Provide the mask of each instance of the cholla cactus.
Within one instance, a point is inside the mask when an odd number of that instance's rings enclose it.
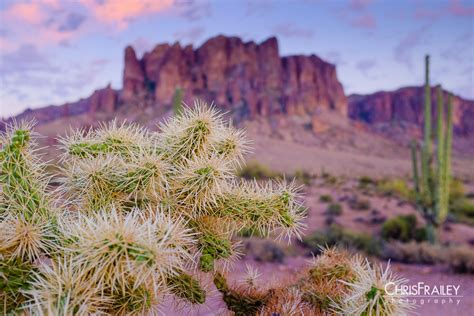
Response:
[[[244,133],[225,123],[221,114],[213,108],[197,101],[194,108],[184,108],[179,114],[160,125],[161,132],[151,132],[134,124],[111,122],[94,129],[76,131],[60,140],[64,152],[61,158],[63,181],[58,191],[58,201],[64,201],[60,215],[53,204],[55,196],[50,193],[44,166],[35,156],[30,125],[13,126],[2,136],[0,216],[1,293],[5,311],[13,312],[19,307],[26,308],[34,314],[63,315],[96,313],[129,314],[155,313],[163,297],[170,294],[192,305],[205,303],[206,291],[196,276],[198,271],[209,272],[230,262],[238,256],[237,244],[233,239],[234,233],[245,227],[252,227],[267,235],[279,230],[281,236],[299,236],[303,210],[299,202],[298,189],[294,184],[279,183],[263,185],[236,181],[235,172],[249,148]]]
[[[341,315],[371,315],[375,316],[390,315],[406,315],[414,307],[401,297],[392,296],[386,291],[388,287],[398,287],[406,283],[406,279],[396,277],[390,270],[389,263],[386,267],[371,265],[365,258],[365,261],[357,260],[353,265],[355,277],[353,282],[341,281],[348,286],[348,290],[342,300],[339,304],[334,304],[336,312]]]
[[[14,312],[25,299],[22,291],[28,287],[27,283],[38,261],[57,251],[56,225],[56,212],[52,202],[54,196],[46,190],[50,179],[45,176],[45,166],[35,155],[37,149],[31,131],[32,122],[24,124],[9,126],[5,133],[1,135],[0,166],[0,185],[1,189],[0,210],[0,280],[0,305],[2,309]]]
[[[330,315],[334,314],[349,315],[405,315],[413,307],[398,297],[390,297],[385,291],[385,285],[396,286],[406,281],[396,277],[390,272],[389,265],[385,270],[380,267],[374,267],[358,256],[350,257],[348,253],[334,248],[322,248],[322,253],[310,263],[309,267],[295,279],[277,283],[274,287],[265,287],[257,286],[253,276],[250,282],[229,286],[225,278],[220,273],[216,273],[214,280],[216,287],[222,294],[227,307],[238,315]]]
[[[235,244],[231,239],[235,232],[245,227],[253,227],[266,235],[278,230],[282,236],[299,236],[303,211],[299,201],[298,188],[293,184],[278,183],[262,185],[256,183],[239,182],[235,180],[235,170],[242,162],[244,154],[248,151],[248,142],[242,132],[226,124],[219,112],[203,103],[196,102],[193,109],[187,108],[159,126],[161,131],[157,133],[148,132],[132,124],[118,124],[114,122],[102,125],[98,130],[78,131],[63,140],[66,179],[62,190],[67,193],[78,210],[96,211],[113,207],[122,212],[134,208],[159,207],[168,211],[173,218],[177,216],[184,217],[198,238],[199,266],[203,272],[214,270],[216,260],[229,260],[236,257]]]

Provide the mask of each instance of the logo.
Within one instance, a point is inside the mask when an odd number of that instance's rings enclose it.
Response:
[[[397,299],[402,300],[410,304],[418,305],[431,304],[452,304],[459,305],[463,298],[460,291],[460,285],[450,284],[444,284],[432,285],[421,282],[414,284],[402,284],[390,282],[385,285],[385,292],[393,299]]]

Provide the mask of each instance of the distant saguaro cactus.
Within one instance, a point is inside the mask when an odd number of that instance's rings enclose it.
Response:
[[[181,114],[181,113],[183,110],[183,104],[182,106],[183,98],[183,91],[180,87],[176,88],[175,92],[173,96],[172,105],[174,114],[177,115]]]
[[[447,111],[447,117],[445,122],[444,117],[445,111],[441,86],[437,86],[436,90],[437,102],[437,117],[436,142],[437,150],[436,159],[434,159],[432,130],[431,123],[432,117],[431,113],[432,109],[431,104],[431,90],[429,80],[429,56],[425,56],[425,93],[424,116],[424,141],[422,145],[420,154],[416,139],[411,142],[413,174],[417,207],[427,222],[428,239],[432,242],[436,242],[436,228],[443,223],[447,216],[448,212],[449,191],[451,179],[452,125],[452,96],[448,94]],[[420,156],[421,162],[421,180],[419,171],[418,156]]]

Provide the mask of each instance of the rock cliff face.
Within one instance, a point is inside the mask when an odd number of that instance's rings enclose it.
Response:
[[[424,103],[424,87],[406,87],[395,91],[387,92],[383,91],[368,95],[353,95],[349,96],[349,107],[348,112],[350,118],[374,125],[386,123],[412,123],[421,126],[424,120],[424,113],[423,109]],[[464,136],[474,136],[474,101],[470,100],[466,100],[457,96],[453,96],[453,122],[456,135]],[[435,89],[433,87],[432,94],[433,120],[437,118]],[[447,102],[447,91],[443,91],[445,102]]]
[[[337,78],[335,66],[322,60],[315,55],[279,57],[277,38],[270,38],[260,44],[252,42],[244,42],[239,38],[218,36],[208,40],[200,47],[194,50],[192,46],[181,47],[178,43],[172,45],[166,44],[157,45],[151,52],[145,53],[142,59],[138,60],[132,47],[127,47],[125,53],[125,62],[121,102],[128,103],[147,97],[155,101],[157,106],[170,103],[176,87],[184,88],[186,101],[198,96],[207,100],[214,100],[219,107],[251,117],[285,113],[303,115],[311,115],[319,108],[332,109],[344,115],[347,113],[347,102],[342,86]]]

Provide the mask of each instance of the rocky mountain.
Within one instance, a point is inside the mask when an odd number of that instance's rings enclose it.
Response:
[[[132,46],[126,48],[124,54],[123,89],[116,91],[109,86],[94,92],[90,97],[71,103],[26,111],[16,117],[17,120],[35,118],[39,124],[53,124],[57,127],[72,121],[83,125],[92,124],[97,120],[107,120],[116,116],[121,119],[138,120],[143,124],[154,123],[169,111],[173,95],[177,87],[183,88],[185,102],[189,102],[198,97],[215,104],[229,113],[236,122],[269,118],[274,130],[283,129],[296,122],[316,134],[324,133],[334,124],[324,119],[321,113],[328,112],[344,120],[352,119],[353,131],[360,130],[376,131],[392,138],[397,138],[403,142],[407,139],[421,135],[420,125],[423,120],[423,87],[409,87],[390,92],[379,92],[368,95],[352,95],[347,98],[336,74],[336,67],[314,55],[280,56],[277,39],[273,37],[260,43],[246,42],[236,37],[217,36],[208,40],[199,47],[164,44],[159,44],[139,58]],[[474,102],[454,96],[454,124],[456,134],[474,140]]]
[[[123,89],[119,92],[109,87],[96,91],[89,97],[78,102],[26,111],[18,116],[17,119],[34,117],[41,124],[65,117],[87,113],[92,114],[98,112],[111,114],[123,107],[164,107],[170,104],[177,86],[184,90],[184,100],[190,102],[197,97],[204,99],[231,113],[235,119],[244,119],[277,114],[299,115],[311,117],[318,109],[330,109],[345,116],[347,112],[347,99],[336,74],[336,67],[314,55],[306,56],[301,55],[280,57],[277,39],[272,37],[259,44],[252,42],[243,42],[240,38],[234,37],[217,36],[208,40],[201,46],[195,49],[190,45],[183,47],[178,43],[172,44],[159,44],[139,60],[132,46],[126,47],[124,56]]]
[[[367,95],[359,95],[355,94],[348,97],[348,114],[351,119],[366,123],[376,129],[382,128],[388,125],[404,125],[408,130],[413,129],[415,133],[423,123],[424,119],[424,87],[406,87],[393,91],[382,91]],[[474,101],[464,99],[458,96],[453,96],[453,122],[455,133],[459,136],[470,137],[474,137]],[[437,118],[436,108],[436,91],[433,87],[431,91],[433,115],[433,121]],[[447,102],[447,91],[443,91],[444,100]]]

